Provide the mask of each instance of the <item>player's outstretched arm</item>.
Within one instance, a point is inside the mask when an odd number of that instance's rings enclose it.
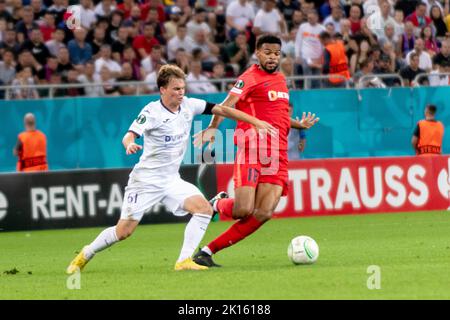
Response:
[[[208,128],[212,128],[217,129],[220,124],[225,118],[227,116],[222,116],[213,112],[213,116],[209,125]],[[239,97],[232,95],[229,94],[226,98],[221,104],[215,106],[221,106],[234,107],[235,104],[239,101]]]
[[[249,115],[239,110],[237,110],[231,107],[220,105],[215,105],[212,110],[213,114],[221,116],[235,120],[245,122],[253,125],[258,132],[265,131],[273,136],[277,135],[277,130],[270,124],[264,121],[260,120],[255,117]]]
[[[217,104],[210,110],[213,116],[209,126],[204,130],[195,134],[193,143],[195,147],[201,147],[204,143],[209,142],[209,149],[211,149],[215,139],[215,134],[219,125],[224,118],[229,118],[238,121],[246,122],[253,125],[257,131],[261,134],[267,133],[273,136],[277,136],[277,130],[273,126],[266,122],[258,119],[232,107],[239,101],[239,97],[232,95],[228,95],[226,99],[221,104]]]
[[[207,128],[193,135],[194,140],[193,145],[198,148],[201,148],[203,144],[207,142],[209,143],[208,148],[211,149],[215,141],[215,137],[216,131],[220,124],[226,117],[213,113],[213,116]],[[221,106],[228,106],[232,107],[238,102],[239,98],[231,95],[228,95],[226,99],[222,102]],[[216,105],[212,108],[214,109]]]
[[[142,149],[142,146],[139,145],[135,143],[135,138],[136,140],[137,136],[134,132],[128,131],[125,135],[122,140],[122,142],[126,150],[126,154],[128,155],[133,154],[137,152]]]
[[[315,116],[315,114],[311,114],[309,111],[307,115],[304,111],[302,117],[301,121],[298,117],[295,119],[291,119],[291,128],[300,129],[308,129],[315,125],[320,119],[320,118]]]

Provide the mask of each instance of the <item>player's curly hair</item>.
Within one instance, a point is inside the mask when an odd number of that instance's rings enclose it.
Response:
[[[282,43],[281,40],[279,37],[269,34],[263,34],[257,38],[256,45],[256,49],[261,49],[262,45],[266,43],[271,44],[279,44],[281,47]]]
[[[166,64],[161,67],[158,73],[157,80],[157,84],[158,88],[165,87],[167,86],[170,81],[170,79],[175,78],[185,80],[186,76],[186,75],[181,68],[180,68],[176,65],[170,64]]]

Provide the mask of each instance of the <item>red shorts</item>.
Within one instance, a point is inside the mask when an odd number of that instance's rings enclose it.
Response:
[[[238,149],[234,166],[234,171],[233,176],[235,188],[238,188],[244,186],[248,186],[256,188],[259,183],[267,183],[279,185],[283,188],[282,196],[286,196],[288,192],[288,174],[287,165],[288,163],[286,151],[279,151],[279,155],[276,157],[266,158],[266,160],[261,159],[261,158],[256,151],[250,153],[249,149]]]

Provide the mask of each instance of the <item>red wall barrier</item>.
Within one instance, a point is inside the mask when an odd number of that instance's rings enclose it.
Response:
[[[430,156],[428,157],[394,157],[372,158],[310,160],[290,162],[289,167],[290,190],[288,196],[282,197],[275,213],[275,217],[292,217],[341,214],[377,213],[425,210],[445,210],[450,208],[450,183],[448,175],[450,164],[450,156]],[[233,165],[216,165],[218,191],[226,190],[232,198],[234,194],[234,186],[232,177]]]

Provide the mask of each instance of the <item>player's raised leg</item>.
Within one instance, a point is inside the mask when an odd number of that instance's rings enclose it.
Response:
[[[255,187],[243,186],[235,189],[235,198],[224,198],[218,199],[212,203],[214,209],[222,216],[235,219],[240,219],[245,217],[252,213],[254,208],[255,196]]]
[[[250,203],[254,205],[254,211],[249,212],[220,236],[211,242],[207,247],[201,250],[208,251],[208,247],[211,253],[215,253],[240,241],[257,230],[264,223],[271,218],[271,216],[280,198],[282,191],[282,187],[277,185],[263,183],[258,185],[256,193],[256,199]],[[243,202],[250,202],[249,198],[238,198],[234,205],[240,207]],[[244,215],[246,212],[239,212]],[[253,200],[254,198],[249,197]]]
[[[134,231],[139,223],[139,221],[133,220],[126,220],[120,219],[116,226],[110,227],[102,231],[90,244],[85,246],[74,259],[70,264],[67,270],[67,274],[72,274],[79,270],[80,271],[84,268],[87,263],[93,258],[95,254],[111,246],[115,243],[119,241],[123,240],[129,237]]]
[[[256,231],[259,227],[260,223],[251,219],[254,223],[250,225],[246,223],[254,210],[255,196],[255,187],[244,186],[236,188],[235,193],[235,199],[224,199],[218,200],[221,202],[225,200],[230,200],[233,205],[232,213],[234,218],[241,219],[233,225],[227,230],[207,245],[197,252],[193,260],[199,264],[211,267],[218,266],[211,258],[212,254],[239,241],[244,238],[240,235],[251,231],[243,231],[242,228],[243,224],[245,228],[249,228],[253,230],[252,232]],[[224,212],[220,211],[221,215]]]
[[[275,209],[278,204],[283,192],[283,187],[277,184],[265,183],[259,183],[256,195],[254,215],[255,219],[263,223],[264,223],[271,219],[272,216]]]
[[[218,199],[213,205],[213,209],[217,211],[222,216],[235,219],[240,219],[249,215],[253,212],[255,199],[255,191],[258,184],[259,173],[261,169],[259,164],[256,160],[258,155],[251,154],[246,148],[238,148],[234,166],[233,177],[235,188],[235,198]]]
[[[264,183],[258,185],[253,213],[241,219],[235,223],[227,230],[211,242],[194,256],[194,260],[195,262],[209,266],[214,266],[215,264],[212,259],[211,256],[221,250],[233,245],[252,234],[257,230],[267,221],[271,218],[282,194],[283,188],[279,185]]]
[[[195,195],[188,198],[184,201],[183,210],[184,210],[192,214],[191,218],[185,229],[183,245],[178,259],[175,265],[175,270],[204,270],[209,268],[198,264],[192,260],[192,256],[203,238],[211,219],[213,212],[212,208],[208,201],[201,195]]]

